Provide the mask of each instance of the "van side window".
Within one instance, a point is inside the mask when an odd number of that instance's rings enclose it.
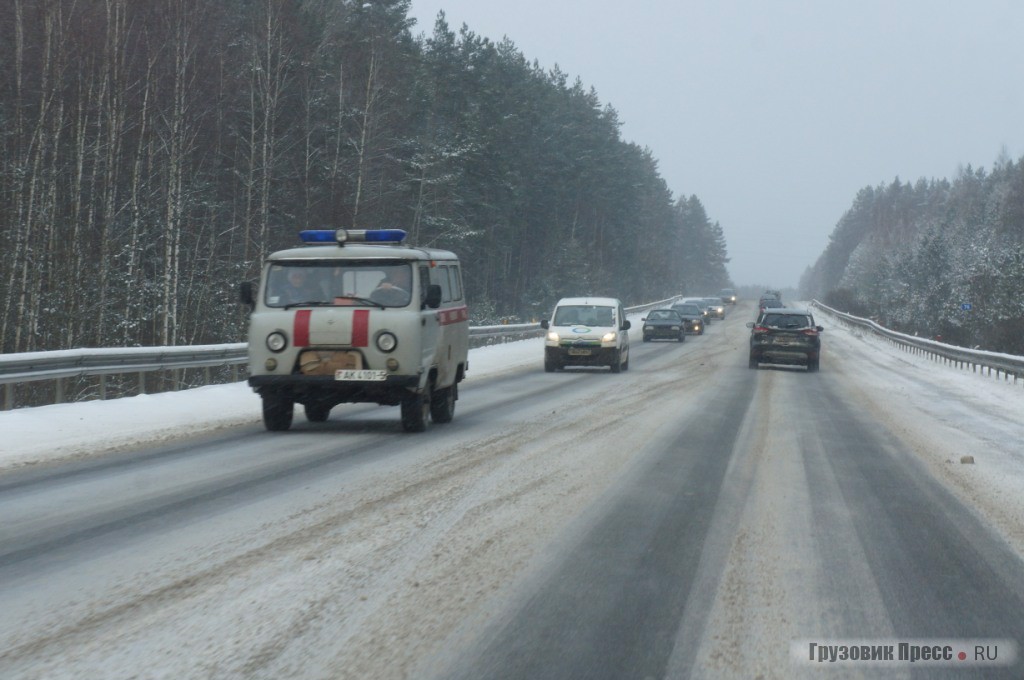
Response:
[[[418,266],[419,271],[420,291],[420,304],[423,305],[426,300],[428,284],[434,283],[431,277],[431,271],[428,265],[422,264]]]
[[[458,266],[452,266],[448,268],[449,270],[449,276],[451,284],[452,300],[461,300],[463,296],[462,291],[460,277],[460,271]]]
[[[452,298],[448,271],[451,268],[447,266],[440,266],[435,268],[438,273],[436,282],[441,286],[442,292],[442,302],[450,302]]]

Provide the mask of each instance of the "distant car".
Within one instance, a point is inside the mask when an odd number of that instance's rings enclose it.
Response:
[[[766,298],[762,297],[759,303],[759,314],[763,314],[766,310],[783,308],[784,304],[779,300],[773,297],[768,297]]]
[[[715,297],[707,297],[709,298],[704,298],[708,312],[712,316],[719,319],[724,319],[725,313],[725,306],[719,298]]]
[[[728,304],[736,304],[737,300],[737,296],[734,289],[730,288],[724,288],[720,291],[719,295],[723,303]]]
[[[705,327],[709,325],[714,316],[708,311],[707,304],[704,298],[699,298],[689,297],[677,301],[674,305],[679,304],[692,304],[698,307],[701,311]]]
[[[756,369],[762,363],[806,366],[808,372],[819,371],[822,326],[816,325],[812,314],[808,310],[780,307],[765,310],[755,322],[748,322],[747,327],[751,328],[749,356],[749,368]]]
[[[692,334],[703,335],[705,327],[705,318],[708,313],[695,303],[677,302],[672,305],[672,309],[678,313],[682,319],[686,332]]]
[[[643,341],[648,342],[655,339],[668,339],[680,342],[685,341],[686,331],[683,320],[679,313],[673,309],[656,309],[650,311],[647,316],[643,318]]]

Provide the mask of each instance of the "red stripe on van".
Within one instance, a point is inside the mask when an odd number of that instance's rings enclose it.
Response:
[[[299,310],[295,313],[293,332],[295,347],[305,347],[309,345],[309,336],[310,322],[312,310]]]
[[[353,311],[352,324],[352,338],[351,343],[353,347],[368,347],[369,323],[369,310],[362,309]]]

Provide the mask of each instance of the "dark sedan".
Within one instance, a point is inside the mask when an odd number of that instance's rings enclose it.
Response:
[[[647,342],[654,339],[669,339],[684,342],[686,333],[681,316],[674,309],[656,309],[650,311],[643,321],[643,341]]]
[[[705,327],[705,314],[698,305],[691,303],[676,303],[671,308],[678,313],[682,319],[686,332],[698,335],[703,335]]]

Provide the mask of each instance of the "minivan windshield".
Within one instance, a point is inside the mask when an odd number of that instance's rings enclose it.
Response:
[[[609,327],[614,325],[614,312],[613,307],[588,305],[566,305],[557,308],[551,324],[558,326],[580,325]]]

